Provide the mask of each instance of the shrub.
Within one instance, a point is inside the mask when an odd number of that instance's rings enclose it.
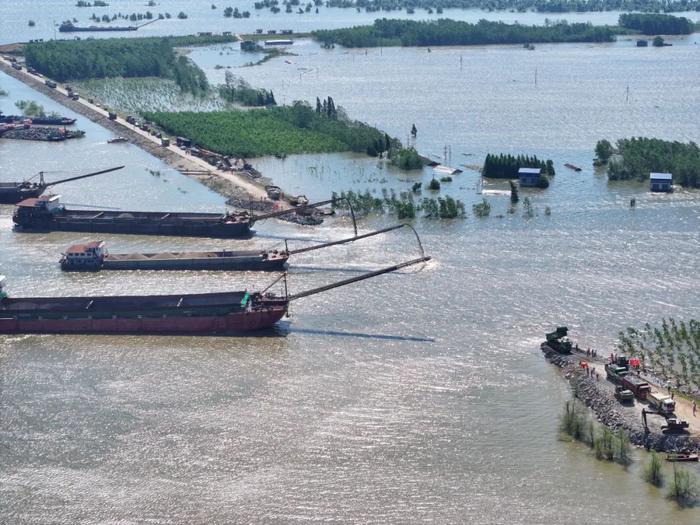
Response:
[[[643,476],[645,480],[649,483],[659,487],[663,485],[664,479],[662,468],[662,460],[658,453],[652,451],[650,460],[644,469]]]
[[[481,203],[473,204],[473,211],[476,217],[482,218],[490,216],[491,207],[487,200],[483,199]]]
[[[439,191],[441,187],[440,183],[437,179],[433,178],[428,184],[428,188],[433,191]]]

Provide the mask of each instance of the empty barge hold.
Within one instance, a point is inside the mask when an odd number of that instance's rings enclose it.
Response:
[[[284,295],[277,295],[268,291],[270,287],[260,292],[239,291],[218,293],[124,296],[44,297],[11,298],[3,291],[4,277],[0,277],[0,334],[35,333],[101,333],[168,334],[237,334],[270,328],[286,314],[291,301],[428,261],[430,257],[422,257],[386,268],[293,295],[286,294],[286,278]]]
[[[221,238],[247,238],[252,236],[251,228],[256,221],[296,212],[303,209],[316,207],[331,203],[333,199],[286,210],[281,210],[261,215],[254,215],[249,212],[209,213],[153,212],[131,211],[87,210],[68,209],[60,203],[60,195],[45,195],[38,198],[30,198],[18,203],[12,219],[20,231],[67,231],[133,234],[204,237]]]
[[[136,253],[112,254],[107,251],[103,240],[69,247],[60,260],[61,270],[66,271],[134,270],[225,270],[248,271],[283,271],[289,255],[286,251],[280,250],[259,251],[254,250],[234,251],[182,252]]]
[[[39,172],[39,182],[33,182],[29,180],[19,182],[0,182],[0,203],[5,204],[15,204],[26,199],[35,198],[42,194],[47,188],[55,185],[103,174],[122,169],[124,166],[117,167],[92,173],[51,182],[45,182],[43,172]]]
[[[98,241],[70,246],[59,260],[62,271],[138,270],[217,270],[240,271],[283,271],[290,255],[297,254],[363,239],[401,228],[406,225],[401,224],[361,235],[306,247],[295,250],[233,250],[189,252],[130,253],[116,254],[109,253],[103,241]]]

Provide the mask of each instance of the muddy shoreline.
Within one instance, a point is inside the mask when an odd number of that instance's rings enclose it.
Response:
[[[614,385],[603,376],[597,380],[592,376],[587,375],[579,365],[579,360],[586,357],[575,354],[569,355],[562,355],[550,350],[543,349],[544,356],[551,363],[559,368],[563,376],[568,382],[574,396],[591,409],[600,423],[614,430],[622,428],[629,436],[631,444],[660,452],[678,452],[683,450],[700,451],[700,439],[689,434],[667,434],[661,431],[662,418],[649,418],[649,432],[645,431],[637,408],[622,406],[614,396]]]

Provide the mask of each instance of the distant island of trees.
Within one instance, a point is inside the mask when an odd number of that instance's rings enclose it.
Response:
[[[619,25],[625,28],[638,31],[646,35],[675,35],[690,34],[694,32],[695,28],[695,24],[687,18],[663,14],[650,14],[631,13],[619,15]]]
[[[607,140],[600,140],[596,146],[596,152],[598,159],[602,162],[608,161],[608,175],[610,180],[623,180],[636,179],[641,181],[648,180],[650,172],[665,172],[672,173],[674,183],[685,187],[700,188],[700,149],[695,142],[684,143],[651,138],[638,137],[618,140],[614,149]]]
[[[549,185],[549,180],[546,176],[554,176],[555,172],[553,161],[549,159],[545,161],[537,158],[537,156],[501,154],[497,155],[493,154],[487,154],[482,171],[482,176],[488,178],[511,179],[517,179],[519,169],[524,167],[533,168],[538,168],[542,170],[538,183],[538,187],[546,189]]]
[[[324,4],[328,7],[355,8],[370,12],[387,11],[387,12],[405,9],[410,12],[420,8],[430,12],[442,13],[443,9],[479,9],[491,11],[498,10],[516,10],[520,12],[532,11],[553,13],[615,11],[665,12],[700,11],[700,0],[329,0],[325,2],[315,0],[316,7]],[[276,1],[265,0],[265,2],[256,2],[256,9],[276,6]]]
[[[312,36],[326,46],[337,44],[348,47],[475,45],[571,42],[614,42],[616,32],[614,27],[606,26],[595,26],[585,23],[573,23],[559,22],[546,26],[529,26],[482,20],[475,24],[447,19],[442,19],[435,21],[420,21],[389,19],[375,20],[373,25],[339,29],[314,31]]]

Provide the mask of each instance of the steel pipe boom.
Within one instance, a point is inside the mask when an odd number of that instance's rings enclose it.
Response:
[[[299,254],[331,246],[343,244],[366,238],[399,229],[407,225],[404,224],[400,224],[389,227],[364,234],[329,242],[293,250],[288,251],[289,255]]]
[[[272,218],[299,211],[304,209],[313,208],[333,203],[335,199],[331,199],[323,201],[294,207],[295,208],[286,209],[259,215],[253,215],[251,218],[251,223],[270,218]]]
[[[63,179],[57,181],[51,182],[45,184],[47,188],[55,185],[63,183],[82,179],[92,177],[94,176],[111,172],[124,168],[125,166],[116,167],[88,174],[69,178]]]
[[[291,301],[319,293],[374,277],[384,274],[396,271],[403,268],[413,265],[429,261],[431,257],[427,256],[405,262],[358,276],[327,285],[288,296],[288,301]]]

